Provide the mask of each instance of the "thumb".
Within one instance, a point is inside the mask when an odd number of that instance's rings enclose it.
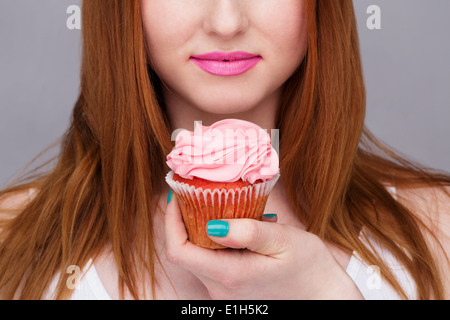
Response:
[[[252,219],[230,219],[226,220],[212,220],[207,223],[207,232],[212,240],[224,246],[236,249],[246,249],[264,255],[276,257],[286,252],[288,248],[287,244],[290,233],[289,231],[290,227],[271,222],[260,221]]]

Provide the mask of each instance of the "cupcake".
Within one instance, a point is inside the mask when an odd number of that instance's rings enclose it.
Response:
[[[215,123],[210,126],[202,126],[200,122],[195,123],[194,131],[179,130],[176,139],[175,148],[167,155],[167,164],[172,170],[166,175],[166,181],[176,195],[189,238],[190,242],[206,248],[219,249],[224,247],[209,239],[206,230],[208,220],[247,218],[260,220],[270,193],[279,178],[279,163],[278,154],[272,146],[268,132],[251,122],[235,119],[226,119]]]

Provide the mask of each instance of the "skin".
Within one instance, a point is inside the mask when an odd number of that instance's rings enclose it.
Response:
[[[284,0],[281,6],[279,0],[212,1],[194,0],[185,1],[170,0],[142,0],[143,17],[149,49],[149,58],[153,67],[164,83],[164,95],[173,129],[180,128],[193,129],[194,120],[202,120],[205,126],[224,118],[235,117],[254,122],[264,128],[274,128],[275,114],[283,84],[294,72],[305,56],[307,39],[306,15],[303,0]],[[204,71],[188,59],[192,56],[213,51],[221,51],[225,52],[244,51],[262,56],[263,60],[255,67],[243,75],[228,77],[212,75]]]
[[[251,121],[266,129],[275,127],[275,116],[284,83],[295,71],[305,56],[307,45],[307,20],[304,1],[294,0],[284,0],[281,6],[279,0],[212,1],[142,0],[144,26],[146,31],[150,63],[164,83],[164,95],[172,128],[186,128],[192,130],[194,121],[201,120],[205,126],[224,118],[238,118]],[[178,270],[182,270],[197,286],[191,288],[190,296],[203,292],[203,297],[218,299],[291,298],[307,298],[311,299],[330,298],[363,298],[344,269],[349,257],[328,246],[314,235],[306,232],[286,201],[280,179],[268,202],[266,209],[279,214],[279,221],[258,221],[242,219],[230,221],[230,233],[225,237],[212,239],[231,248],[247,248],[247,250],[211,250],[198,247],[187,241],[187,236],[176,201],[170,201],[158,226],[166,225],[164,231],[160,230],[161,254],[167,262],[166,266],[175,267],[170,278],[175,284]],[[263,60],[254,68],[242,75],[229,77],[212,75],[202,70],[189,60],[190,56],[212,51],[245,51],[263,56]]]

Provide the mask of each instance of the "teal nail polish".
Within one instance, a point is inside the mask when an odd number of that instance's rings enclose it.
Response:
[[[209,220],[207,224],[207,231],[208,235],[218,237],[226,237],[229,231],[229,224],[227,221],[217,220]]]
[[[262,215],[266,218],[271,219],[277,217],[277,214],[271,213],[267,214]]]
[[[168,194],[167,203],[168,204],[171,200],[173,191],[172,193],[172,190],[170,190]]]

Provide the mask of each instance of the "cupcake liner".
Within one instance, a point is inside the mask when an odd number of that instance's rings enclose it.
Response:
[[[270,193],[279,178],[279,173],[271,179],[264,182],[254,184],[247,187],[231,189],[216,189],[212,190],[199,187],[192,186],[185,183],[173,180],[174,171],[170,171],[166,176],[166,181],[177,196],[178,202],[186,228],[190,242],[203,247],[214,249],[220,249],[225,247],[216,243],[209,238],[206,231],[207,222],[211,220],[224,219],[229,219],[248,218],[260,220],[263,214],[266,203]]]

